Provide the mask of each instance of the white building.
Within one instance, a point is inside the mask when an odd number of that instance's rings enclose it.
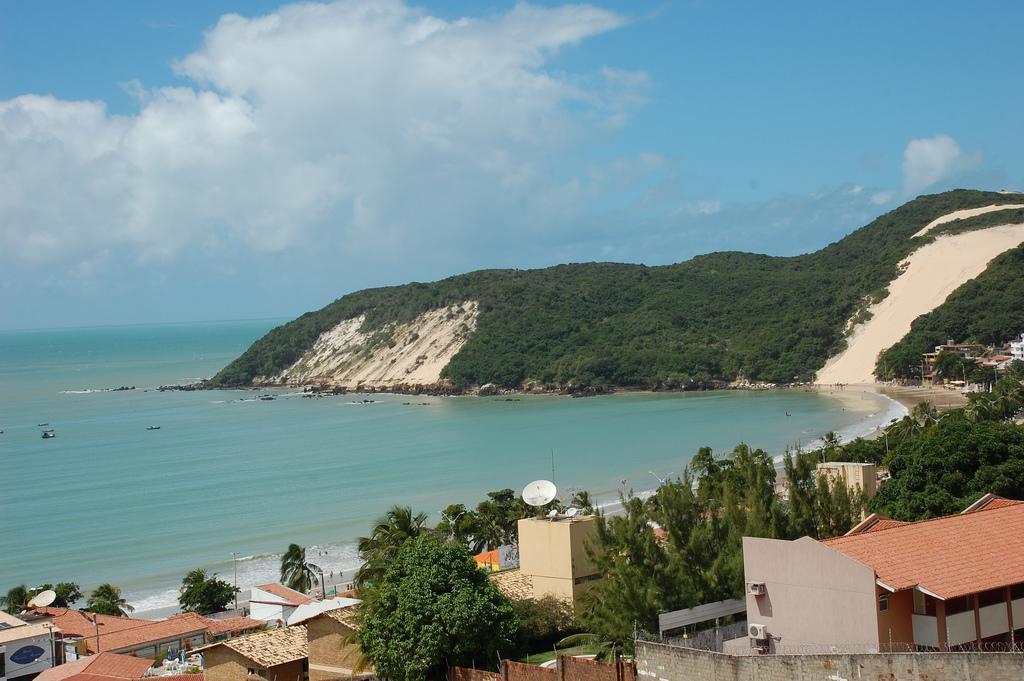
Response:
[[[1010,343],[1011,353],[1013,360],[1024,361],[1024,334],[1021,334],[1021,340]]]
[[[315,603],[313,599],[302,593],[279,584],[271,584],[258,585],[251,589],[250,602],[250,617],[265,622],[270,625],[284,626],[289,620],[296,609],[303,605]]]
[[[33,677],[43,671],[54,666],[54,652],[53,633],[61,631],[51,624],[29,624],[4,612],[0,612],[0,681],[5,681],[27,677]]]

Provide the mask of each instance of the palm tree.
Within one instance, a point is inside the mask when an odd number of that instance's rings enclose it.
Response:
[[[108,583],[104,583],[96,587],[91,593],[88,599],[86,610],[94,613],[119,616],[125,616],[134,610],[133,606],[129,605],[123,597],[119,588]]]
[[[360,537],[357,542],[360,556],[364,562],[357,572],[355,578],[356,587],[360,589],[379,582],[406,539],[414,538],[431,530],[427,525],[427,515],[423,513],[414,514],[411,507],[396,505],[387,511],[384,516],[378,519],[369,537]]]
[[[314,577],[312,569],[306,561],[306,553],[305,548],[297,544],[290,544],[287,550],[283,555],[281,559],[280,575],[281,583],[290,588],[303,592],[309,591]]]
[[[20,585],[12,588],[8,591],[6,596],[0,597],[0,606],[7,612],[15,615],[21,612],[25,609],[30,598],[28,588],[24,585]]]

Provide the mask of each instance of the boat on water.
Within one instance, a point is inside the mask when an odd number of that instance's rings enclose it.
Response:
[[[36,425],[39,427],[45,427],[49,425],[48,421],[43,423],[40,423]]]
[[[50,439],[55,437],[55,433],[54,430],[50,429],[48,430],[44,430],[41,435],[43,440],[44,439]]]
[[[260,396],[259,399],[263,401],[272,401],[276,398],[275,397],[271,395],[263,395],[265,396]]]
[[[146,427],[146,430],[150,431],[155,430],[159,430],[161,426],[155,425],[157,426],[151,425]]]

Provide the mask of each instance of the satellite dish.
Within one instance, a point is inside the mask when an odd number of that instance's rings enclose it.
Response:
[[[577,515],[580,510],[574,507],[569,507],[565,513],[566,517],[571,519]]]
[[[44,590],[33,597],[27,604],[28,607],[33,608],[39,608],[46,607],[55,602],[57,595],[54,590]]]
[[[550,518],[554,518],[558,516],[558,510],[556,509],[551,509],[546,515]]]
[[[536,480],[526,485],[522,493],[523,500],[530,506],[543,506],[549,503],[555,498],[557,491],[555,484],[547,480]]]

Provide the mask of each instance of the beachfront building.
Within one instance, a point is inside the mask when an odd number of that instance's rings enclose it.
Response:
[[[965,358],[978,356],[984,352],[985,348],[981,344],[961,343],[954,343],[951,338],[946,344],[935,346],[935,352],[923,353],[922,358],[922,376],[923,380],[933,380],[935,375],[936,362],[940,354],[946,352],[953,353]]]
[[[267,681],[304,681],[308,672],[308,654],[307,629],[304,624],[288,627],[278,628],[219,642],[201,649],[204,661],[204,673],[206,681],[245,681],[252,675],[261,677]]]
[[[561,516],[522,519],[518,521],[519,547],[519,569],[496,572],[492,577],[499,588],[511,598],[537,598],[552,596],[566,601],[575,607],[583,593],[601,576],[594,561],[588,555],[587,546],[593,542],[596,534],[596,517],[578,515],[574,517]]]
[[[246,617],[236,617],[216,620],[193,613],[184,613],[161,620],[151,620],[95,614],[69,608],[44,607],[33,610],[26,616],[30,621],[50,624],[57,628],[56,640],[65,652],[65,659],[72,660],[78,657],[103,652],[123,653],[149,657],[169,652],[176,654],[205,644],[210,640],[227,638],[264,627],[265,623]]]
[[[276,583],[271,583],[252,587],[250,595],[250,617],[261,621],[273,626],[281,626],[287,623],[289,618],[300,606],[313,603],[314,599],[298,591]]]
[[[808,652],[829,650],[869,652],[912,649],[945,650],[955,647],[980,647],[983,643],[1019,641],[1024,634],[1024,503],[987,495],[960,514],[912,523],[895,522],[872,516],[841,537],[820,541],[807,537],[792,541],[744,537],[743,546],[749,637],[726,642],[726,653]]]
[[[7,681],[17,679],[31,679],[41,672],[59,663],[59,653],[52,638],[60,631],[50,623],[28,623],[4,612],[0,612],[0,681]]]
[[[818,476],[824,476],[832,484],[843,484],[852,495],[863,494],[865,499],[870,499],[876,494],[878,484],[877,480],[878,474],[877,466],[871,463],[841,462],[825,462],[817,464],[816,471]]]

